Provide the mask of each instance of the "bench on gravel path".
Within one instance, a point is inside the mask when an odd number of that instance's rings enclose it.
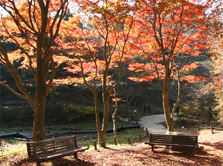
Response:
[[[73,154],[76,159],[77,159],[77,152],[79,152],[84,151],[88,149],[88,147],[79,147],[77,144],[76,138],[75,136],[72,136],[68,137],[54,139],[51,139],[34,142],[29,142],[27,143],[27,147],[28,155],[30,159],[37,162],[37,166],[39,166],[41,161],[45,161],[55,159]]]
[[[144,143],[152,146],[152,151],[154,151],[154,146],[157,145],[165,146],[178,147],[188,148],[192,149],[192,153],[197,146],[198,148],[198,136],[196,135],[185,135],[181,134],[177,135],[169,134],[151,133],[149,135],[149,141]]]

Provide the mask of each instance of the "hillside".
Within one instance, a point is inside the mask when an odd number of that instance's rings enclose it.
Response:
[[[125,77],[117,89],[118,95],[126,102],[119,102],[119,107],[118,112],[119,116],[125,118],[129,118],[138,119],[143,116],[151,114],[163,113],[162,104],[162,98],[159,85],[156,81],[148,82],[136,83],[129,80],[128,81]],[[65,112],[69,106],[75,107],[78,106],[94,106],[94,101],[93,96],[90,90],[83,85],[75,87],[71,86],[64,86],[54,87],[52,91],[48,96],[48,106],[53,105],[57,103],[62,103],[66,105]],[[201,66],[191,72],[196,75],[200,75],[204,76],[208,78],[210,77],[210,73],[211,63],[207,56],[201,56],[197,57],[193,57],[191,61],[195,62]],[[3,101],[7,101],[22,100],[17,97],[5,88],[1,86],[1,104]],[[23,111],[19,111],[13,112],[7,111],[11,108],[10,106],[6,108],[2,107],[3,114],[5,112],[9,112],[10,116],[15,114],[15,117],[23,117],[26,115],[18,115],[18,113],[26,114],[25,113],[26,110],[29,115],[32,119],[32,111],[29,107],[25,106]],[[170,100],[171,106],[175,102],[177,94],[177,90],[175,86],[170,93]],[[147,110],[145,113],[144,106],[150,106],[150,112]],[[13,80],[8,76],[9,80],[9,84],[13,84]],[[190,89],[193,89],[193,84],[187,89],[190,94]],[[185,98],[188,100],[188,98],[184,97],[181,103],[183,103]],[[4,76],[9,75],[9,74],[4,73]],[[113,110],[112,103],[110,109]],[[32,86],[30,86],[30,90],[32,91]],[[127,71],[122,71],[124,72],[124,76]],[[21,106],[18,108],[21,110]],[[101,100],[101,95],[99,99]],[[4,119],[1,120],[4,122]],[[133,111],[136,110],[136,112]]]

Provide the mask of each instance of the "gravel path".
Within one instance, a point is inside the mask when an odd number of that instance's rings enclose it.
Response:
[[[143,117],[137,122],[145,129],[146,127],[149,133],[158,132],[163,132],[161,133],[165,132],[166,134],[167,130],[164,126],[163,126],[158,123],[163,122],[165,121],[165,117],[164,114],[155,114],[157,115],[152,115]],[[181,128],[175,128],[174,132],[172,133],[181,133],[194,134],[198,134],[197,131],[196,131],[189,129],[185,130],[182,132]],[[177,114],[175,114],[174,119],[177,119]]]
[[[154,115],[146,116],[141,118],[138,123],[142,126],[144,127],[142,128],[147,128],[149,132],[156,131],[166,131],[166,128],[158,123],[165,121],[165,117],[164,114],[156,114],[158,115]]]

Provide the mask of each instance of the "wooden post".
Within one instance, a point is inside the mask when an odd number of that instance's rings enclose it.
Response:
[[[94,142],[94,147],[96,151],[97,149],[97,141],[96,140],[92,141]]]
[[[149,133],[147,127],[146,130],[146,137],[149,137]]]
[[[211,133],[213,134],[214,133],[213,130],[213,125],[209,126],[211,127]]]
[[[197,131],[199,131],[199,124],[197,124]]]
[[[114,140],[115,145],[117,145],[117,141],[116,141],[115,137],[113,138]]]
[[[139,136],[139,140],[141,143],[142,139],[141,135],[139,135]]]
[[[128,143],[131,144],[130,139],[129,137],[128,139]]]

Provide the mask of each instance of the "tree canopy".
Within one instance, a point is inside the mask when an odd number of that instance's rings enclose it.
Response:
[[[140,11],[137,13],[133,27],[134,35],[128,45],[132,48],[132,54],[136,56],[141,57],[142,61],[140,62],[133,60],[128,69],[135,72],[140,73],[139,77],[130,77],[131,80],[139,82],[157,80],[159,84],[163,99],[163,106],[169,131],[173,131],[173,120],[175,111],[178,106],[183,95],[182,88],[186,88],[189,83],[194,82],[205,81],[206,79],[201,76],[196,76],[187,72],[200,66],[190,61],[190,56],[199,56],[206,47],[205,42],[205,35],[204,31],[208,28],[204,24],[208,18],[204,11],[210,8],[210,3],[200,4],[184,0],[176,1],[170,1],[172,0],[158,2],[150,0],[152,1],[137,1]],[[178,84],[178,95],[175,103],[171,110],[169,99],[169,93],[172,89],[175,82]]]
[[[56,68],[57,64],[54,59],[56,48],[53,44],[58,34],[61,23],[65,15],[66,15],[68,2],[67,0],[61,1],[25,0],[18,0],[6,1],[0,1],[0,5],[7,14],[1,18],[1,25],[0,32],[2,36],[4,36],[0,43],[0,47],[2,50],[0,54],[0,62],[7,67],[10,73],[14,79],[19,91],[17,91],[8,85],[5,81],[1,81],[0,83],[16,95],[28,101],[34,112],[33,135],[33,141],[45,139],[44,120],[46,97],[49,92],[52,83],[56,72]],[[22,60],[22,65],[21,67],[31,71],[33,78],[35,81],[35,94],[33,97],[26,88],[23,78],[17,71],[13,63],[13,62]],[[17,45],[18,49],[13,51],[8,51],[2,42],[11,42]]]

